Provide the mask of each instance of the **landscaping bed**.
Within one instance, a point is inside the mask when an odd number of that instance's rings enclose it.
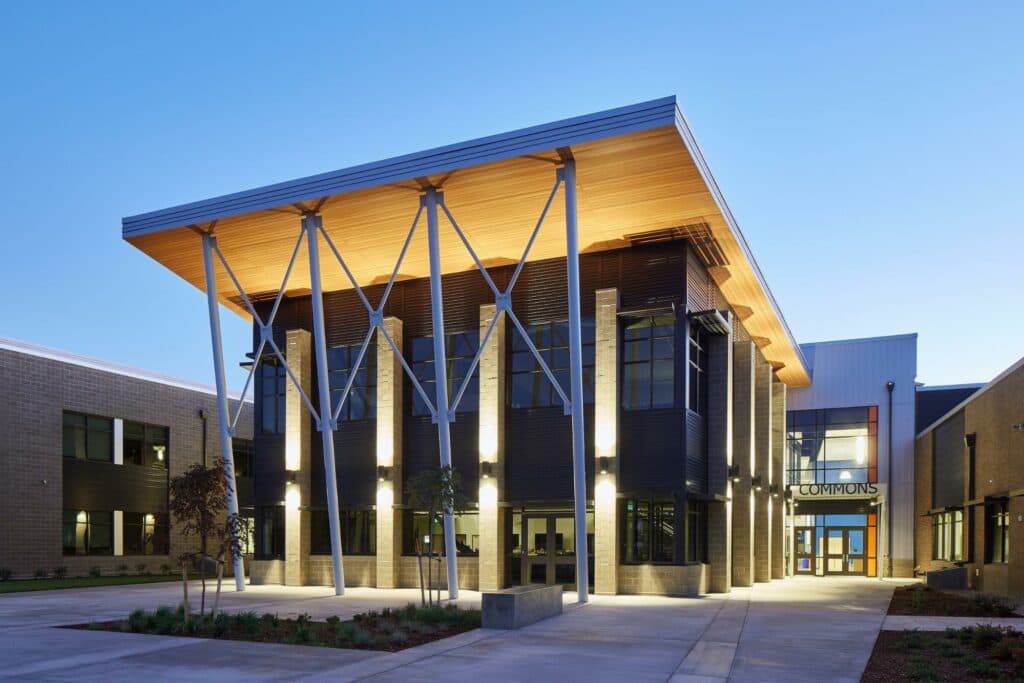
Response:
[[[154,583],[172,581],[181,581],[180,576],[166,575],[118,575],[116,576],[96,576],[61,578],[43,578],[10,580],[0,581],[0,594],[61,589],[98,587],[105,586]]]
[[[953,681],[962,682],[991,680],[1008,681],[1024,681],[1024,635],[1012,629],[983,625],[958,629],[948,629],[944,632],[902,631],[881,631],[862,679],[862,683],[886,683],[892,681]]]
[[[1001,598],[980,593],[969,596],[935,590],[921,584],[896,587],[888,611],[888,615],[931,616],[1002,617],[1013,617],[1022,616],[1015,612],[1014,605]]]
[[[422,607],[411,604],[403,608],[369,612],[355,615],[350,622],[332,616],[323,621],[313,621],[308,614],[292,619],[283,619],[273,614],[258,615],[254,612],[221,613],[215,618],[208,615],[203,617],[193,616],[186,622],[182,608],[161,607],[155,611],[135,610],[128,619],[74,626],[70,628],[150,634],[331,647],[396,651],[448,637],[480,627],[480,611],[461,609],[453,605]]]

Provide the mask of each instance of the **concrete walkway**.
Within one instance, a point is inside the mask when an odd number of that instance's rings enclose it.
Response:
[[[389,653],[59,629],[55,625],[122,618],[134,608],[171,604],[180,599],[180,586],[166,584],[0,595],[0,680],[103,681],[261,680],[352,681],[589,681],[857,681],[865,668],[894,586],[874,579],[803,577],[738,589],[727,595],[691,599],[637,596],[596,596],[584,607],[575,606],[575,594],[567,593],[565,614],[515,632],[478,630],[397,653]],[[230,611],[251,610],[289,616],[306,612],[318,620],[334,614],[346,619],[357,612],[419,600],[418,590],[349,589],[343,598],[334,597],[330,589],[253,586],[244,593],[225,593],[221,603]],[[459,603],[466,606],[479,605],[479,594],[466,591]]]

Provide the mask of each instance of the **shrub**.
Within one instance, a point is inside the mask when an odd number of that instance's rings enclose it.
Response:
[[[935,681],[939,680],[936,671],[928,661],[922,657],[914,657],[910,662],[907,671],[907,675],[911,680],[930,681]]]
[[[127,622],[128,630],[135,633],[140,633],[148,631],[149,619],[149,615],[145,610],[139,609],[135,609],[129,616]]]
[[[339,617],[335,615],[336,616],[330,616],[325,619],[326,623],[332,626],[337,627],[340,622],[341,621]]]
[[[972,628],[972,645],[977,649],[986,649],[1003,639],[1009,630],[1002,627],[985,624],[979,624]]]
[[[264,625],[270,628],[275,629],[279,627],[280,621],[276,614],[266,613],[260,618]]]
[[[916,629],[904,633],[902,640],[903,646],[909,649],[921,649],[924,644],[924,639],[921,633]]]
[[[91,566],[88,572],[90,577],[100,577],[102,573],[100,566]]]
[[[136,567],[137,572],[140,576],[149,574],[146,563],[137,563]]]
[[[249,611],[235,615],[236,623],[245,633],[248,637],[254,637],[259,631],[260,620],[258,616],[255,612]]]
[[[407,632],[401,630],[397,630],[392,633],[391,632],[390,641],[395,644],[401,644],[405,643],[409,640],[409,636]]]
[[[57,566],[52,571],[53,578],[58,579],[62,579],[66,577],[67,573],[67,567],[63,566]]]
[[[45,569],[40,568],[35,570],[33,574],[34,578],[41,579],[45,579],[49,577],[49,571]]]
[[[978,609],[995,615],[999,617],[1009,617],[1015,615],[1014,605],[1000,596],[979,593],[974,596],[974,603]]]
[[[116,570],[120,576],[126,576],[129,568],[127,564],[122,563],[122,564],[117,565]]]
[[[227,634],[230,628],[230,619],[228,614],[221,612],[212,620],[212,632],[215,637],[222,637]]]
[[[5,581],[10,580],[13,574],[12,570],[8,568],[0,568],[0,581]]]

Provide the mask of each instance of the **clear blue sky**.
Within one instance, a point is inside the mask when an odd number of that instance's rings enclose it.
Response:
[[[298,8],[299,3],[174,3],[162,10],[149,3],[7,3],[0,5],[0,197],[5,293],[0,304],[0,334],[207,382],[212,378],[203,295],[120,240],[120,217],[277,181],[676,93],[796,337],[801,341],[919,332],[919,380],[934,384],[988,380],[1023,354],[1024,216],[1024,3],[764,3],[615,3],[615,10],[591,3],[443,3],[345,9],[341,2]],[[240,319],[224,311],[226,343],[233,362],[247,350],[248,330]],[[238,387],[245,377],[235,369],[228,380]]]

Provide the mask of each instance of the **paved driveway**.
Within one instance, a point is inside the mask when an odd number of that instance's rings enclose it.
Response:
[[[52,626],[124,617],[133,608],[175,603],[181,588],[173,584],[0,595],[0,680],[103,681],[172,681],[239,678],[243,680],[500,681],[747,681],[857,681],[866,664],[892,591],[892,583],[856,578],[794,578],[698,599],[633,596],[594,597],[586,607],[575,607],[573,594],[567,594],[564,615],[515,632],[476,631],[397,653],[389,653],[68,630]],[[359,611],[418,600],[418,590],[350,589],[342,599],[334,597],[330,589],[253,586],[243,594],[225,593],[223,603],[227,609],[277,613],[282,616],[306,612],[319,619],[336,613],[344,618]],[[479,604],[479,594],[464,591],[462,605]]]

